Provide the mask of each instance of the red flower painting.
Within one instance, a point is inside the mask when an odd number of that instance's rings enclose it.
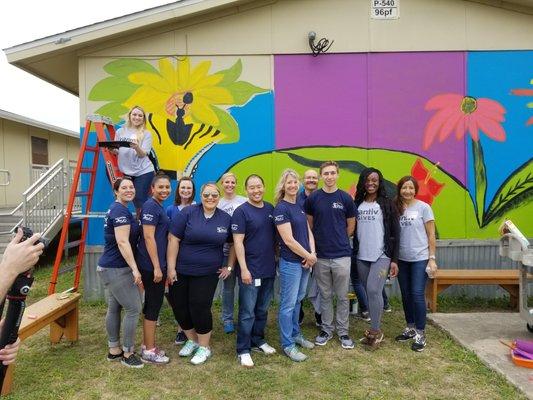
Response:
[[[533,96],[533,89],[514,89],[511,91],[513,95],[520,96]],[[533,125],[533,117],[530,117],[526,122],[526,126]],[[527,104],[528,109],[529,108],[533,108],[533,102],[531,102]],[[533,85],[533,81],[532,79],[532,83]]]
[[[497,141],[505,141],[506,134],[501,124],[504,120],[505,108],[499,103],[493,100],[485,98],[476,99],[475,97],[459,95],[461,94],[447,93],[449,94],[440,94],[433,97],[426,103],[425,108],[427,111],[436,110],[436,114],[431,117],[424,130],[423,149],[427,150],[435,140],[442,142],[448,138],[454,131],[458,140],[462,139],[467,131],[476,143],[479,139],[479,132],[481,131],[491,138]]]
[[[430,205],[432,204],[434,199],[441,191],[445,184],[439,182],[431,177],[431,173],[423,164],[420,158],[417,159],[411,169],[411,175],[416,179],[419,186],[419,190],[416,198],[420,200],[425,202]]]

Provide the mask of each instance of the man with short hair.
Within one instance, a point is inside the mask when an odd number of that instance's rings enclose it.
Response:
[[[319,288],[321,308],[322,329],[314,343],[323,347],[333,336],[336,329],[343,349],[354,349],[354,344],[348,335],[349,321],[349,302],[347,296],[350,278],[351,250],[349,237],[353,235],[355,224],[355,208],[352,198],[345,192],[337,187],[339,172],[338,164],[333,161],[325,161],[320,168],[320,174],[324,184],[322,188],[312,193],[305,202],[305,209],[315,240],[318,260],[314,267],[314,274]],[[337,305],[334,324],[333,295],[337,296]]]
[[[312,169],[305,170],[303,177],[303,184],[304,188],[298,195],[296,200],[298,205],[304,210],[305,201],[311,193],[317,190],[318,186],[319,176],[316,170]],[[316,324],[319,328],[321,325],[321,317],[320,300],[318,288],[314,275],[312,272],[309,279],[308,294],[307,296],[314,307]],[[299,324],[303,323],[304,315],[303,307],[300,307]]]

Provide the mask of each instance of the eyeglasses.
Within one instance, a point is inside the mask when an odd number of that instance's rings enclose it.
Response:
[[[211,197],[215,199],[219,197],[219,193],[215,192],[206,192],[201,194],[204,199],[209,199],[207,198]]]

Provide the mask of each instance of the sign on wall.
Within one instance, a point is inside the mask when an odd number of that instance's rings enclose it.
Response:
[[[371,0],[371,9],[370,13],[371,19],[383,19],[387,20],[392,19],[399,19],[400,9],[400,0]]]

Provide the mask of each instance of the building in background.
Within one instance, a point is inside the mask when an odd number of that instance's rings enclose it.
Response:
[[[9,62],[80,97],[80,128],[89,112],[107,115],[120,125],[128,108],[138,104],[147,111],[160,166],[175,177],[191,174],[197,184],[215,180],[231,168],[241,180],[254,171],[265,178],[270,201],[281,170],[289,166],[301,172],[309,168],[316,168],[325,160],[337,160],[341,167],[339,187],[353,193],[359,172],[368,165],[382,169],[391,195],[399,178],[412,173],[421,186],[420,198],[433,205],[442,246],[455,240],[496,239],[498,226],[505,217],[513,220],[526,235],[533,238],[533,1],[402,0],[398,1],[332,0],[183,0],[22,44],[5,50]],[[316,32],[315,45],[324,37],[332,44],[327,52],[313,57],[309,42],[309,32]],[[113,198],[109,185],[103,184],[95,201],[96,211],[104,211]],[[102,221],[94,221],[88,242],[93,245],[103,244]],[[487,257],[475,256],[469,266],[491,262]],[[462,263],[451,253],[449,266]],[[98,182],[106,182],[103,167]]]
[[[47,124],[19,115],[2,110],[0,110],[0,207],[4,208],[15,207],[22,201],[22,193],[34,182],[39,178],[42,173],[59,160],[64,158],[65,162],[75,163],[77,159],[79,150],[79,133]]]

